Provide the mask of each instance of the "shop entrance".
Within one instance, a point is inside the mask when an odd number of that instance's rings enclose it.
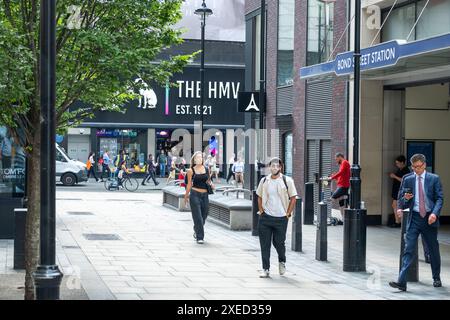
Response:
[[[444,198],[449,199],[450,195],[450,168],[447,163],[450,156],[450,82],[408,86],[394,90],[384,90],[383,161],[384,171],[383,206],[383,222],[394,212],[391,207],[392,199],[391,191],[392,181],[387,174],[395,170],[394,164],[396,156],[403,154],[407,159],[407,164],[410,168],[409,158],[416,153],[423,153],[427,159],[427,171],[435,173],[440,176],[444,191]],[[442,217],[449,216],[450,204],[444,200],[444,206],[442,210]]]

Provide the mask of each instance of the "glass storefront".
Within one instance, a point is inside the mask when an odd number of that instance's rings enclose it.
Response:
[[[10,130],[5,127],[0,127],[0,198],[23,197],[25,190],[25,175],[26,157],[24,151],[16,142],[12,136]]]
[[[295,16],[295,0],[279,0],[279,7],[278,40],[278,61],[277,65],[278,69],[278,86],[293,85],[294,69],[293,64],[294,42]]]
[[[145,160],[147,150],[146,135],[148,130],[140,129],[97,129],[96,134],[98,141],[98,156],[101,157],[105,151],[109,151],[109,158],[114,159],[119,153],[123,149],[128,156],[129,161],[128,165],[133,166],[136,164],[143,165]]]
[[[388,17],[390,8],[386,8],[383,12],[383,21],[386,20],[385,24],[382,30],[382,41],[385,42],[391,40],[406,40],[410,33],[409,41],[419,40],[450,32],[450,21],[449,17],[450,7],[450,1],[436,0],[419,0],[397,5]],[[417,20],[416,28],[413,30],[414,24]]]

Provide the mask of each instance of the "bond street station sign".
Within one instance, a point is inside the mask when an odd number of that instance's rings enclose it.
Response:
[[[399,65],[401,61],[407,61],[406,59],[420,56],[424,58],[423,62],[430,67],[436,66],[432,64],[435,59],[430,62],[426,62],[427,55],[443,54],[444,60],[450,49],[450,33],[429,38],[410,42],[403,40],[394,40],[386,42],[370,47],[361,50],[360,68],[362,72],[369,70],[384,69],[388,69],[393,66]],[[334,60],[325,63],[304,67],[300,69],[300,78],[304,79],[331,75],[340,76],[351,75],[354,71],[354,52],[351,51],[338,54]]]
[[[395,41],[390,41],[375,47],[369,48],[366,50],[361,50],[361,58],[360,65],[361,71],[365,70],[385,67],[395,65],[399,58],[399,42]],[[354,59],[353,52],[347,52],[337,55],[337,56],[334,62],[334,70],[337,75],[346,75],[354,72]]]

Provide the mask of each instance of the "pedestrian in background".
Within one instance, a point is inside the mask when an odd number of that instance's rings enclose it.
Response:
[[[97,183],[99,180],[96,175],[95,168],[95,154],[94,152],[90,152],[86,166],[88,170],[88,174],[87,176],[89,180],[91,174],[92,174],[96,181]]]
[[[175,180],[176,176],[176,168],[177,170],[176,163],[176,157],[173,157],[171,163],[169,174],[168,178],[167,179],[166,183],[167,185],[170,181]]]
[[[187,172],[187,182],[185,195],[184,197],[185,205],[190,204],[194,226],[194,237],[199,244],[204,244],[204,227],[209,211],[209,206],[208,183],[211,188],[215,188],[210,180],[210,174],[204,162],[204,158],[201,151],[198,151],[191,157],[190,168]]]
[[[283,166],[281,159],[277,158],[272,158],[268,165],[270,167],[271,175],[263,178],[260,182],[257,191],[258,199],[259,217],[258,228],[263,269],[260,275],[261,278],[266,278],[270,276],[270,251],[272,242],[278,254],[279,268],[279,274],[282,275],[286,272],[286,249],[285,244],[288,221],[295,207],[297,192],[293,179],[282,174]]]
[[[426,157],[422,154],[414,154],[410,160],[414,174],[404,176],[401,184],[399,193],[397,214],[401,217],[404,209],[409,209],[408,221],[406,221],[405,246],[402,256],[402,265],[397,282],[390,282],[389,285],[402,291],[407,291],[407,275],[414,256],[419,234],[421,234],[427,245],[430,254],[433,283],[433,287],[442,287],[440,275],[441,259],[439,249],[439,244],[437,239],[440,213],[443,205],[443,192],[441,182],[439,176],[426,171]]]
[[[219,168],[217,164],[217,156],[213,154],[210,160],[210,167],[211,177],[211,181],[213,181],[213,177],[215,177],[218,181],[218,183],[220,183],[219,174]]]
[[[238,161],[233,164],[232,170],[234,174],[235,177],[236,187],[240,182],[243,188],[244,182],[244,163],[242,160],[242,158],[238,158]]]
[[[235,175],[232,169],[234,164],[236,160],[235,158],[235,154],[233,153],[231,157],[230,157],[228,162],[229,166],[229,169],[226,181],[228,184],[230,179],[232,176],[234,180],[236,180]]]
[[[339,171],[328,178],[328,180],[337,180],[337,189],[332,193],[331,199],[338,201],[342,219],[343,222],[344,213],[344,209],[348,207],[348,199],[350,184],[350,178],[351,174],[350,163],[345,158],[343,153],[338,152],[335,156],[335,161],[340,167]]]
[[[111,161],[110,159],[108,150],[105,150],[105,151],[102,156],[102,166],[101,181],[103,182],[104,173],[106,172],[106,178],[108,179],[111,173],[111,171],[109,166]]]
[[[395,165],[397,169],[395,173],[390,173],[389,177],[393,180],[391,196],[392,198],[392,206],[394,214],[394,218],[390,227],[397,228],[401,227],[401,220],[397,213],[397,200],[400,187],[403,177],[409,174],[410,170],[406,164],[406,157],[403,155],[399,155],[395,161]]]
[[[164,150],[161,150],[161,155],[160,153],[158,161],[160,168],[160,177],[163,178],[165,177],[165,173],[167,162],[167,157]]]
[[[144,182],[149,182],[151,178],[156,186],[160,184],[159,183],[158,180],[157,182],[155,177],[156,175],[156,168],[157,164],[153,162],[153,155],[151,154],[150,153],[146,162],[146,175],[143,180],[141,184],[144,186],[147,184]]]

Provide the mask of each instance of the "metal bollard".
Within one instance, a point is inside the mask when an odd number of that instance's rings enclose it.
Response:
[[[410,282],[418,282],[419,280],[419,273],[418,250],[418,243],[416,242],[415,250],[413,259],[408,271],[407,276],[407,281]],[[409,210],[405,211],[404,209],[403,214],[401,228],[401,245],[399,265],[399,271],[401,270],[402,266],[403,258],[403,254],[405,247],[406,226],[410,212]]]
[[[27,212],[27,208],[14,208],[14,220],[15,224],[14,231],[14,258],[13,267],[15,270],[20,269],[25,269],[25,228]]]
[[[314,183],[312,182],[308,182],[310,183],[305,183],[305,189],[304,210],[304,224],[307,225],[313,225],[314,223]]]
[[[343,264],[343,271],[352,272],[366,272],[366,222],[367,210],[363,209],[345,209],[344,219]]]
[[[294,214],[293,218],[292,229],[292,243],[291,247],[293,251],[300,252],[302,251],[302,199],[298,197],[297,196],[297,200]]]
[[[323,202],[318,202],[319,210],[317,226],[316,235],[316,260],[321,261],[327,261],[327,204]]]
[[[256,193],[256,190],[253,190],[252,195],[252,236],[259,236],[258,228],[259,216],[257,213],[259,209],[258,208],[258,197]]]

